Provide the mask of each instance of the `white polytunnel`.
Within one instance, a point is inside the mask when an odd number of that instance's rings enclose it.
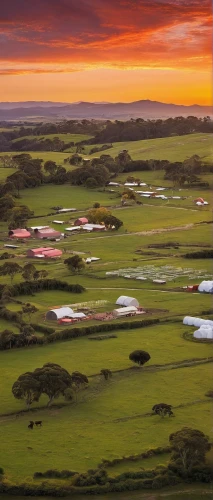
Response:
[[[125,307],[132,306],[139,307],[139,303],[138,300],[132,297],[126,296],[121,296],[117,299],[116,304],[116,305],[125,306]]]
[[[206,280],[202,281],[198,287],[198,291],[200,292],[209,293],[213,293],[213,282],[212,280],[208,281],[204,281]]]
[[[49,320],[56,320],[67,317],[71,317],[72,316],[74,312],[73,311],[70,307],[62,307],[60,308],[54,309],[47,312],[46,315],[46,319]]]

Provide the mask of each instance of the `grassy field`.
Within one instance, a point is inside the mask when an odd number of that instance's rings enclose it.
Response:
[[[131,454],[136,454],[152,447],[168,445],[168,435],[186,425],[200,429],[209,433],[211,428],[211,403],[206,397],[206,403],[189,406],[196,400],[205,399],[204,393],[209,389],[210,365],[204,365],[199,367],[185,368],[163,372],[149,373],[144,371],[128,372],[114,376],[110,384],[97,379],[91,383],[91,388],[81,395],[81,399],[77,405],[69,405],[61,409],[54,408],[36,412],[36,419],[43,420],[43,427],[32,432],[27,429],[28,420],[32,418],[26,414],[16,419],[12,417],[7,419],[2,418],[0,430],[1,442],[1,453],[4,458],[3,462],[11,478],[22,480],[25,476],[30,476],[37,470],[42,471],[56,467],[60,470],[67,468],[71,470],[83,471],[97,466],[103,458],[113,458]],[[188,404],[188,406],[175,410],[175,417],[170,419],[161,419],[157,417],[144,417],[133,419],[138,414],[143,414],[150,411],[155,402],[165,399],[175,405]],[[11,448],[16,459],[11,460]],[[125,421],[118,420],[125,417],[131,417]],[[170,388],[168,396],[168,379]],[[7,442],[3,437],[7,435]],[[24,467],[19,466],[24,463]]]
[[[211,280],[212,268],[212,259],[184,259],[184,253],[198,250],[202,247],[211,248],[212,240],[212,202],[210,189],[196,190],[192,189],[174,190],[171,183],[164,180],[162,171],[140,173],[141,180],[153,187],[162,186],[168,188],[163,193],[185,196],[185,200],[142,200],[143,204],[121,209],[120,196],[121,188],[112,192],[100,190],[90,190],[80,187],[48,185],[22,191],[18,203],[25,204],[35,213],[35,217],[27,222],[29,226],[48,224],[63,231],[97,202],[108,207],[124,224],[119,231],[73,235],[59,242],[51,242],[51,246],[62,249],[63,255],[59,261],[35,262],[37,270],[46,269],[50,278],[57,278],[71,284],[78,283],[86,287],[82,295],[59,291],[45,291],[29,296],[16,297],[21,303],[7,302],[6,307],[12,311],[21,311],[22,303],[29,302],[39,309],[32,317],[32,323],[48,325],[59,330],[64,328],[52,322],[44,322],[46,310],[58,306],[102,300],[106,301],[105,305],[94,307],[97,311],[112,310],[118,297],[123,294],[136,297],[141,305],[150,311],[139,318],[160,318],[160,324],[144,328],[115,331],[116,337],[101,342],[92,340],[86,337],[40,346],[0,351],[0,385],[1,397],[0,420],[0,465],[4,467],[8,477],[13,481],[30,480],[34,472],[52,468],[82,471],[95,467],[104,458],[110,459],[139,453],[152,447],[168,445],[168,435],[184,426],[197,428],[210,435],[212,427],[211,400],[204,395],[211,388],[212,368],[211,363],[175,369],[173,363],[180,363],[187,359],[212,357],[212,345],[189,342],[182,337],[185,331],[193,332],[194,328],[183,326],[182,321],[185,315],[202,316],[202,311],[208,311],[212,306],[212,298],[209,294],[189,293],[180,290],[184,285],[198,283],[205,277]],[[77,404],[66,403],[60,398],[52,408],[45,408],[48,399],[43,396],[37,406],[36,413],[22,413],[24,402],[16,400],[12,395],[11,386],[20,374],[34,369],[48,362],[56,362],[71,372],[78,370],[90,376],[88,389],[79,393]],[[127,148],[133,158],[164,158],[173,161],[182,160],[193,154],[199,154],[210,162],[210,142],[213,138],[208,134],[195,134],[187,136],[114,144],[108,153],[114,156],[123,148]],[[80,275],[72,275],[63,262],[73,252],[81,252],[86,257],[90,256],[101,257],[99,262],[89,265]],[[144,369],[130,369],[129,353],[135,349],[144,349],[150,353],[151,359]],[[159,401],[171,403],[174,407],[175,418],[163,418],[144,416]],[[38,240],[31,239],[24,243],[19,241],[17,250],[8,251],[15,254],[14,261],[23,266],[27,261],[26,250],[42,245]],[[149,272],[147,281],[110,276],[105,273],[122,269],[124,275],[135,271],[145,272],[146,266],[154,266]],[[32,156],[46,161],[51,159],[62,165],[68,153],[44,152],[33,152]],[[162,286],[153,283],[153,273],[167,273],[167,266],[172,266],[173,279]],[[121,464],[113,468],[112,475],[128,470],[138,470],[151,464],[146,462]],[[4,243],[9,243],[7,237],[7,223],[0,222],[0,255],[5,251]],[[73,214],[55,215],[52,207],[57,205],[76,208],[77,212]],[[8,329],[17,334],[19,330],[17,325],[6,320],[0,319],[0,331]],[[103,380],[98,374],[102,368],[122,371],[115,373],[109,382]],[[152,249],[150,245],[170,242],[179,244],[178,248]],[[35,416],[36,420],[43,420],[43,427],[29,431],[27,425]],[[200,195],[210,203],[202,210],[195,206],[194,199]],[[1,168],[0,182],[13,171]],[[152,466],[166,461],[168,457],[153,459]],[[166,370],[157,370],[154,365],[172,364]],[[0,276],[0,284],[8,284],[8,276]],[[122,183],[126,180],[127,174],[120,174],[118,178]],[[55,219],[65,221],[62,226],[52,223]],[[19,283],[22,278],[19,273],[14,279],[14,283]],[[99,324],[93,320],[83,325]],[[212,182],[208,174],[202,177]]]
[[[72,134],[69,133],[65,134],[57,134],[37,135],[33,135],[19,138],[12,140],[12,143],[16,143],[24,139],[29,140],[37,139],[35,140],[40,141],[47,139],[52,140],[56,137],[60,140],[67,144],[71,142],[77,143],[92,138],[92,136],[91,135],[83,134]]]

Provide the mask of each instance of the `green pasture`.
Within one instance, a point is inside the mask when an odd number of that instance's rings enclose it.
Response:
[[[71,142],[77,143],[92,138],[92,136],[87,134],[75,134],[68,133],[64,134],[56,134],[38,135],[34,135],[22,137],[15,139],[12,140],[12,143],[18,143],[19,141],[26,140],[34,140],[41,141],[47,139],[52,140],[57,137],[60,140],[67,144]]]
[[[112,199],[116,204],[115,196],[111,193],[106,192],[102,190],[98,191],[88,190],[83,187],[77,187],[69,185],[44,185],[37,188],[31,189],[26,189],[20,192],[21,196],[21,203],[30,207],[30,209],[34,211],[36,216],[44,215],[55,212],[50,207],[57,206],[63,206],[63,208],[76,208],[79,210],[91,209],[95,201],[99,201],[104,207],[113,204]],[[74,217],[75,215],[67,213],[62,216],[67,218]],[[60,213],[59,219],[60,221],[61,214]],[[43,220],[44,224],[47,221]]]
[[[61,409],[55,408],[37,411],[35,415],[36,419],[43,420],[43,427],[31,431],[27,429],[28,422],[34,417],[32,413],[22,415],[18,418],[11,417],[7,418],[2,417],[0,429],[1,443],[1,462],[11,478],[20,480],[33,475],[34,471],[42,471],[52,468],[82,471],[95,467],[104,458],[111,459],[141,452],[153,447],[168,445],[168,435],[186,425],[202,430],[209,435],[212,426],[211,417],[211,401],[206,398],[206,403],[199,403],[200,399],[205,399],[204,393],[209,389],[209,381],[212,367],[208,364],[195,367],[152,373],[141,370],[124,372],[113,376],[112,381],[107,383],[97,378],[90,382],[90,388],[82,393],[78,404],[70,404]],[[156,416],[135,418],[134,417],[151,411],[153,404],[163,400],[173,405],[188,404],[188,406],[174,410],[175,417],[162,419]],[[7,362],[12,368],[12,360]],[[196,400],[196,405],[189,406]],[[127,417],[126,421],[118,420]],[[30,362],[24,365],[30,367]],[[9,409],[9,400],[6,405]]]
[[[196,154],[202,157],[205,161],[210,162],[212,161],[212,134],[197,133],[187,135],[170,137],[136,141],[119,142],[113,143],[113,147],[106,151],[113,157],[117,156],[122,149],[127,149],[133,160],[146,159],[166,159],[172,162],[185,160],[188,157]],[[103,152],[97,152],[90,156],[100,156]],[[90,149],[94,146],[89,146]]]

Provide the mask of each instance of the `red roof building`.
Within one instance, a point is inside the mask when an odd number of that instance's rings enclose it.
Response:
[[[57,231],[51,228],[46,228],[44,229],[39,229],[41,230],[35,229],[34,232],[34,236],[39,239],[60,239],[61,235],[61,232],[59,231]]]
[[[18,238],[22,239],[29,238],[31,235],[31,233],[25,229],[13,229],[15,230],[10,230],[9,233],[10,238],[15,238],[19,239]]]
[[[54,258],[61,257],[62,253],[62,251],[58,249],[53,249],[49,250],[43,251],[42,256],[43,254],[45,258]]]
[[[74,225],[76,226],[83,225],[88,223],[88,219],[85,217],[81,217],[83,218],[79,218],[75,221]]]
[[[51,250],[55,250],[51,247],[39,247],[41,248],[31,249],[27,250],[27,257],[37,257],[35,256],[39,255],[43,254],[43,252]]]

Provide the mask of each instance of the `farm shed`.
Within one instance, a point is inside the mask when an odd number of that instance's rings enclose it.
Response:
[[[117,299],[116,304],[116,305],[125,306],[125,307],[134,306],[137,308],[139,306],[139,302],[135,298],[127,296],[121,296]]]
[[[90,258],[86,258],[85,262],[88,263],[95,262],[99,260],[100,260],[100,258],[94,257],[88,257]]]
[[[73,232],[74,231],[82,229],[81,228],[81,226],[73,226],[75,227],[71,227],[65,228],[65,231]]]
[[[37,257],[35,256],[39,255],[43,254],[43,252],[51,250],[53,250],[53,248],[51,247],[38,247],[40,248],[32,249],[28,249],[26,254],[28,258],[29,257]]]
[[[120,317],[124,316],[135,315],[137,312],[137,307],[133,306],[128,306],[130,307],[123,307],[116,309],[113,310],[113,316],[117,318]]]
[[[42,252],[42,256],[43,254],[45,258],[56,258],[61,257],[62,253],[62,251],[58,249],[48,249],[50,250],[46,250]]]
[[[82,226],[84,230],[91,231],[102,231],[106,229],[105,226],[106,225],[96,224],[91,224],[87,223],[89,224],[85,224]]]
[[[74,212],[78,209],[75,208],[65,208],[57,210],[57,213],[61,213]]]
[[[29,228],[34,231],[34,230],[38,229],[39,230],[50,228],[49,227],[48,225],[45,225],[41,226],[36,226]]]
[[[211,281],[204,281],[206,280],[202,281],[198,287],[198,291],[200,292],[209,293],[213,293],[213,283],[212,279]]]
[[[74,223],[75,226],[80,226],[88,223],[88,219],[85,217],[81,217],[83,218],[78,218]]]
[[[10,237],[11,238],[18,238],[16,239],[20,238],[22,239],[29,238],[31,235],[31,233],[25,229],[13,229],[15,230],[10,230],[8,234]]]
[[[46,313],[46,319],[49,320],[58,320],[62,318],[68,317],[72,317],[74,313],[72,309],[69,307],[62,307],[60,308],[51,310]]]
[[[61,236],[61,232],[59,231],[57,231],[49,227],[50,228],[40,229],[37,228],[34,230],[34,234],[36,238],[41,239],[59,239]]]

